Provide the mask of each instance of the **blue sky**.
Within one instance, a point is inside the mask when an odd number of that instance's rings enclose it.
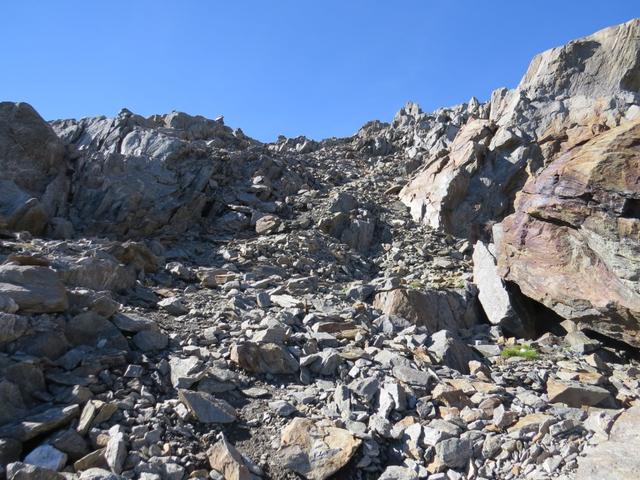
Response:
[[[314,0],[209,1],[117,0],[14,0],[0,3],[0,66],[0,99],[29,102],[47,119],[116,114],[123,106],[143,115],[177,110],[213,117],[224,113],[226,123],[264,141],[274,140],[278,134],[293,136],[302,134],[315,138],[352,135],[368,119],[388,121],[407,100],[417,101],[425,111],[466,101],[472,96],[487,100],[493,88],[516,85],[534,54],[596,30],[640,16],[639,0],[523,0],[438,0]]]

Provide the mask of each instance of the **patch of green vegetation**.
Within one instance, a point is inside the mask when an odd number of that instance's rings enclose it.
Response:
[[[518,344],[513,346],[507,347],[502,350],[501,355],[503,358],[516,357],[521,357],[526,359],[531,360],[537,359],[539,355],[537,351],[529,345],[523,344]]]
[[[424,287],[423,283],[417,280],[414,280],[409,283],[409,286],[414,289],[423,289]]]

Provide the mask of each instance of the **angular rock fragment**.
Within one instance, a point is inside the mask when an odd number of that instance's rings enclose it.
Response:
[[[211,467],[217,472],[221,474],[225,479],[242,480],[256,480],[261,477],[255,475],[247,465],[241,453],[223,436],[220,440],[213,445],[207,452],[207,456]]]
[[[181,402],[183,402],[192,414],[199,422],[206,423],[233,423],[236,419],[236,413],[233,407],[223,400],[218,399],[211,395],[204,392],[195,392],[187,390],[179,390],[178,395]]]

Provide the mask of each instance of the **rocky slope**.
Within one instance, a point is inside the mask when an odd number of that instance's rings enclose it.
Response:
[[[145,118],[123,109],[117,117],[45,122],[29,104],[0,102],[0,479],[141,478],[146,480],[332,478],[391,479],[543,479],[636,478],[640,397],[640,282],[640,20],[633,20],[536,56],[517,89],[497,89],[487,103],[475,101],[425,114],[413,103],[401,109],[391,123],[369,122],[350,138],[315,141],[301,137],[263,144],[217,121],[175,112]]]

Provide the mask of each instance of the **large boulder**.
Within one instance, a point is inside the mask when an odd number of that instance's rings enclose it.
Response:
[[[529,181],[519,195],[515,205],[516,211],[504,220],[497,246],[500,274],[508,281],[515,282],[526,296],[542,303],[564,318],[573,320],[583,328],[587,328],[640,347],[640,182],[640,119],[601,134],[562,155],[536,178]]]
[[[25,103],[0,102],[0,227],[16,230],[26,230],[38,235],[45,232],[49,219],[57,215],[64,214],[69,183],[65,158],[65,149],[63,144],[50,127],[31,106]]]
[[[6,264],[0,266],[0,293],[9,297],[16,303],[21,311],[27,313],[46,313],[63,312],[68,308],[68,301],[65,287],[55,271],[49,268],[41,266]]]
[[[443,329],[455,330],[467,328],[477,323],[480,318],[474,290],[420,290],[405,288],[398,288],[392,290],[379,292],[374,299],[373,306],[386,314],[401,317],[410,322],[419,326],[423,326],[433,332]]]

